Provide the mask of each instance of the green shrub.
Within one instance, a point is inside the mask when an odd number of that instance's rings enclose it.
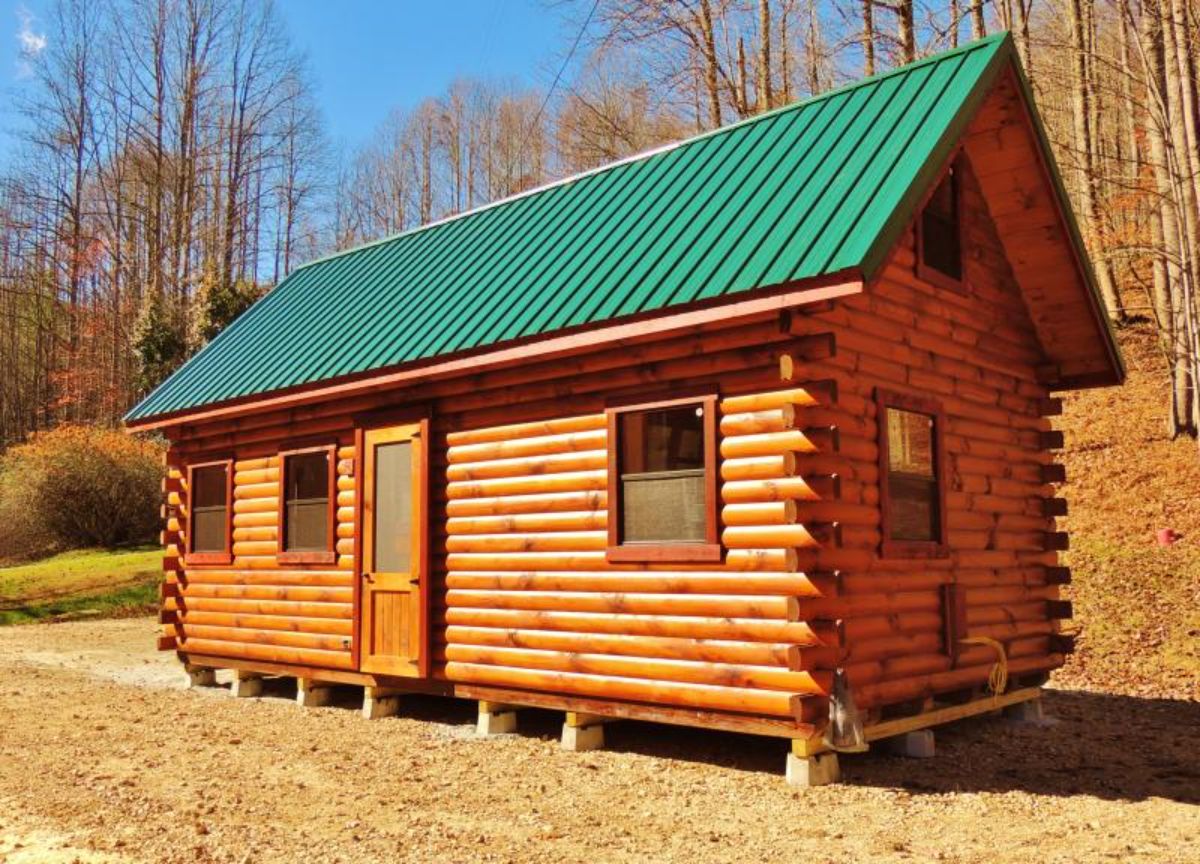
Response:
[[[65,426],[35,435],[28,443],[11,448],[0,459],[0,557],[29,557],[60,549],[95,547],[112,548],[123,544],[153,542],[159,526],[160,484],[163,446],[157,441],[137,438],[118,431],[81,426]]]

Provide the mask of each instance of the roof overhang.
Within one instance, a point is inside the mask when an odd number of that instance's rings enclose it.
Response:
[[[863,270],[869,280],[876,276],[955,152],[961,148],[971,163],[1048,362],[1039,372],[1039,380],[1053,391],[1118,385],[1124,381],[1126,370],[1092,266],[1028,83],[1021,69],[1012,40],[1008,36],[954,122],[949,124],[915,183],[864,261]]]
[[[574,355],[686,333],[719,329],[747,321],[767,317],[791,309],[863,292],[865,283],[857,272],[846,272],[763,289],[730,303],[729,298],[716,298],[711,303],[694,303],[681,310],[654,313],[554,333],[544,337],[514,341],[484,350],[439,357],[429,361],[406,364],[272,392],[126,422],[127,431],[142,432],[223,420],[249,414],[290,409],[335,399],[409,387],[427,382],[477,373],[483,366],[491,370]]]

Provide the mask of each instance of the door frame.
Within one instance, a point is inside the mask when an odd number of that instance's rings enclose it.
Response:
[[[426,680],[430,678],[431,662],[430,601],[432,522],[430,518],[431,407],[426,404],[397,409],[390,409],[354,416],[355,466],[355,512],[352,664],[355,671],[361,671],[362,605],[365,468],[366,451],[365,436],[366,431],[404,425],[418,424],[420,445],[418,462],[420,506],[418,525],[421,544],[418,558],[421,576],[418,588],[419,603],[418,678],[396,680]]]

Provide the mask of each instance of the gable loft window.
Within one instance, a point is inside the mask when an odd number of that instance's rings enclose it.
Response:
[[[334,510],[336,479],[335,448],[330,445],[281,452],[281,478],[279,543],[278,558],[281,563],[333,564],[336,560],[334,545]]]
[[[881,391],[877,395],[883,536],[882,553],[885,557],[943,557],[946,553],[945,477],[942,436],[943,421],[940,406],[934,401]]]
[[[232,498],[232,460],[228,459],[188,466],[188,510],[185,559],[186,564],[227,564],[232,563],[230,502]]]
[[[919,277],[933,284],[961,292],[963,288],[963,270],[961,208],[961,168],[954,162],[945,176],[938,185],[923,209],[917,223],[917,272]]]
[[[721,551],[717,535],[716,500],[716,396],[707,396],[617,407],[608,409],[608,561],[720,561]]]

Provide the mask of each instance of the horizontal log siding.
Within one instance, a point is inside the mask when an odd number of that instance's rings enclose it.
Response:
[[[799,647],[829,649],[837,630],[797,619],[797,598],[824,595],[835,583],[796,572],[797,551],[817,552],[821,545],[801,526],[794,498],[814,497],[797,470],[796,455],[820,452],[821,434],[804,430],[805,412],[822,399],[799,386],[785,389],[780,382],[772,391],[732,395],[720,404],[721,484],[740,483],[741,493],[732,518],[722,523],[727,559],[717,565],[611,564],[606,560],[608,514],[606,417],[601,410],[539,422],[467,429],[470,417],[439,416],[446,433],[444,514],[445,622],[443,654],[450,679],[521,688],[553,686],[569,693],[725,711],[796,717],[796,698],[807,700],[805,716],[818,715],[831,683],[830,650],[801,657]],[[735,365],[744,374],[747,360],[761,367],[753,374],[759,382],[777,381],[780,350],[740,349]],[[776,485],[793,477],[801,484],[794,495]],[[587,400],[600,410],[605,394],[599,390]],[[776,327],[761,333],[777,341],[783,338]],[[764,403],[754,411],[743,410],[746,400]]]
[[[302,432],[276,433],[277,443],[247,448],[251,455],[238,454],[233,466],[232,563],[224,566],[184,566],[188,500],[185,465],[188,460],[206,458],[186,440],[173,447],[168,459],[165,579],[163,589],[163,634],[182,652],[344,670],[354,669],[351,654],[354,624],[355,447],[349,418],[343,418],[340,429],[328,432],[326,441],[338,441],[335,540],[339,555],[335,565],[281,565],[277,563],[280,459],[277,453],[286,441]]]

